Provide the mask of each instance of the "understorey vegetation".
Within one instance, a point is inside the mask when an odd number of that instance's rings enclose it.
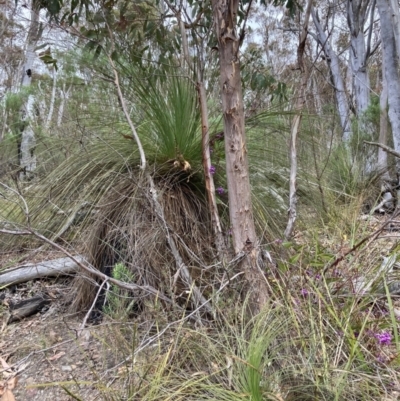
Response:
[[[378,28],[363,26],[368,17],[374,22],[375,2],[348,3],[347,17],[336,24],[349,30],[348,36],[327,39],[316,5],[278,2],[271,4],[214,0],[210,3],[140,2],[40,2],[33,0],[24,24],[29,27],[25,45],[7,62],[24,64],[21,83],[3,80],[4,95],[0,104],[0,252],[0,290],[7,299],[18,280],[7,275],[31,262],[35,270],[51,251],[68,261],[67,292],[56,301],[63,306],[62,313],[80,320],[72,341],[80,348],[86,331],[98,324],[103,330],[98,340],[99,353],[113,354],[113,363],[91,368],[94,378],[90,383],[78,377],[60,382],[41,382],[37,386],[59,386],[72,399],[83,400],[81,389],[90,387],[100,400],[275,400],[279,401],[344,400],[397,400],[400,393],[399,268],[398,158],[395,104],[383,96],[396,72],[388,67],[389,37],[379,49]],[[268,21],[280,9],[285,26],[294,36],[288,46],[296,56],[285,66],[269,62],[278,45],[261,46],[250,34],[260,33],[256,20]],[[345,66],[331,66],[345,40],[354,46],[347,73],[358,79],[353,88],[354,111],[349,109],[348,89],[341,90]],[[19,33],[18,6],[6,3],[0,26],[10,37]],[[373,66],[365,78],[358,63],[360,34],[368,45],[363,60]],[[53,29],[70,44],[64,49],[48,45],[43,36]],[[7,386],[16,371],[0,385],[0,390],[10,394],[14,389]],[[18,320],[11,310],[11,318],[6,318],[2,333]],[[13,354],[3,368],[8,371],[19,362]],[[373,94],[360,89],[360,81],[376,88]],[[90,361],[90,352],[82,346],[82,358]],[[385,13],[383,1],[377,0],[380,16]],[[327,20],[335,21],[330,11],[325,9]],[[8,42],[1,38],[0,45],[5,49]],[[263,41],[274,39],[264,32]],[[56,302],[48,295],[46,305]]]

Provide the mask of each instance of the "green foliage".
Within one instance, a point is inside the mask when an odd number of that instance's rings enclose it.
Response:
[[[196,93],[190,81],[182,78],[171,77],[168,81],[162,84],[152,81],[137,80],[133,83],[139,100],[146,123],[141,125],[142,136],[148,150],[149,157],[154,157],[160,165],[169,161],[183,163],[188,161],[192,169],[199,169],[201,165],[202,154],[201,145],[200,116]],[[153,149],[149,149],[150,145]]]
[[[135,305],[135,301],[133,300],[129,291],[120,288],[116,285],[112,284],[110,289],[107,293],[106,304],[104,308],[104,312],[112,317],[111,318],[124,320],[129,317]],[[112,270],[112,277],[120,281],[128,283],[134,283],[135,279],[134,275],[131,273],[123,263],[117,263]]]

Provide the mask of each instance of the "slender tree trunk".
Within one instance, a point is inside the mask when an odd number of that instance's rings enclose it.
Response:
[[[380,96],[380,124],[379,143],[387,146],[388,130],[388,87],[386,78],[384,72],[384,61],[382,64],[382,90]],[[388,171],[387,157],[387,153],[383,149],[379,147],[378,150],[378,163],[377,161],[379,171],[383,172],[382,179],[382,187],[384,187],[385,181],[389,181],[390,179]]]
[[[298,97],[296,104],[296,114],[292,120],[291,134],[290,159],[291,164],[290,177],[288,221],[284,234],[285,238],[288,239],[292,236],[297,215],[297,138],[299,133],[302,116],[302,112],[306,102],[307,85],[309,78],[309,70],[305,64],[303,58],[308,31],[308,27],[311,11],[312,1],[308,0],[302,29],[299,40],[298,51],[297,49],[298,66],[302,74]]]
[[[69,97],[70,89],[71,91],[72,86],[68,86],[70,87],[66,90],[66,86],[64,82],[63,87],[63,89],[59,91],[61,96],[59,97],[61,98],[59,107],[58,111],[57,120],[57,126],[60,127],[62,122],[64,111],[65,104]]]
[[[391,17],[392,9],[391,10],[390,0],[377,0],[377,6],[379,11],[381,26],[381,37],[383,50],[384,70],[385,78],[388,84],[388,100],[389,110],[388,114],[392,129],[394,147],[395,151],[400,153],[400,78],[398,69],[399,63],[394,30],[393,21]],[[397,166],[398,174],[400,171],[400,163],[397,159]]]
[[[49,128],[53,114],[54,110],[54,106],[55,102],[57,85],[56,86],[57,80],[57,73],[55,69],[53,67],[53,81],[52,92],[50,101],[48,114],[45,125],[46,129]]]
[[[342,138],[345,143],[350,141],[352,134],[350,123],[350,113],[343,79],[341,75],[339,60],[336,54],[332,49],[328,40],[328,38],[321,26],[320,22],[314,7],[312,7],[312,16],[317,32],[317,39],[323,50],[331,73],[332,81],[334,87],[337,104],[342,130],[343,131]]]
[[[203,162],[208,203],[210,210],[211,220],[213,227],[216,246],[220,262],[225,262],[227,258],[227,252],[217,207],[214,180],[211,171],[211,160],[209,143],[210,143],[209,133],[208,112],[206,94],[204,84],[199,76],[199,81],[197,85],[201,113],[202,131],[202,140]]]
[[[212,0],[214,23],[218,44],[220,71],[220,82],[224,123],[224,137],[230,220],[235,254],[246,254],[242,266],[248,286],[249,302],[253,313],[257,313],[267,300],[267,287],[264,275],[257,264],[258,252],[258,245],[252,209],[251,193],[245,131],[243,99],[240,72],[239,49],[239,39],[236,30],[238,7],[238,0]]]
[[[29,95],[25,104],[21,110],[21,118],[24,127],[21,133],[21,137],[18,146],[18,153],[20,169],[20,179],[23,180],[31,178],[36,168],[36,157],[35,153],[36,141],[35,135],[29,120],[33,115],[32,111],[33,107],[34,99],[33,95]],[[31,14],[30,26],[27,37],[27,42],[25,60],[22,73],[21,87],[25,88],[30,86],[33,72],[33,65],[35,57],[35,48],[40,37],[41,33],[39,22],[39,16],[40,4],[37,0],[32,0],[30,15]]]

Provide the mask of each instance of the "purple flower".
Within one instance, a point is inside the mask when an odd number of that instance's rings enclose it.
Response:
[[[391,338],[391,333],[390,333],[386,331],[381,333],[375,335],[375,336],[378,340],[381,345],[390,345],[392,337]]]
[[[212,165],[211,164],[209,171],[211,175],[215,174],[216,170],[216,167]]]
[[[304,288],[302,288],[300,292],[303,297],[307,297],[309,294],[308,290]]]
[[[283,241],[282,239],[276,239],[274,242],[275,244],[280,245],[284,242]]]
[[[218,195],[223,195],[225,192],[224,188],[220,187],[216,188],[216,191]]]

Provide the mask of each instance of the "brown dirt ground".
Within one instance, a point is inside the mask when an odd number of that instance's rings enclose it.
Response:
[[[128,368],[125,362],[131,353],[129,336],[133,336],[134,327],[125,323],[124,339],[115,339],[116,333],[121,333],[121,324],[116,331],[116,323],[104,319],[100,325],[86,325],[80,336],[77,336],[85,316],[68,314],[65,300],[69,290],[71,279],[67,278],[37,280],[0,290],[0,355],[11,367],[12,376],[17,373],[18,383],[13,393],[17,401],[64,401],[76,399],[87,401],[103,399],[108,386],[115,388],[124,385],[124,374]],[[53,299],[50,305],[37,314],[14,323],[7,324],[9,313],[9,304],[44,293],[49,294]],[[121,352],[116,356],[115,341],[121,341]],[[7,379],[7,374],[0,366],[0,381]],[[61,386],[65,387],[79,398],[72,398]],[[60,256],[52,254],[48,259],[56,258]]]

